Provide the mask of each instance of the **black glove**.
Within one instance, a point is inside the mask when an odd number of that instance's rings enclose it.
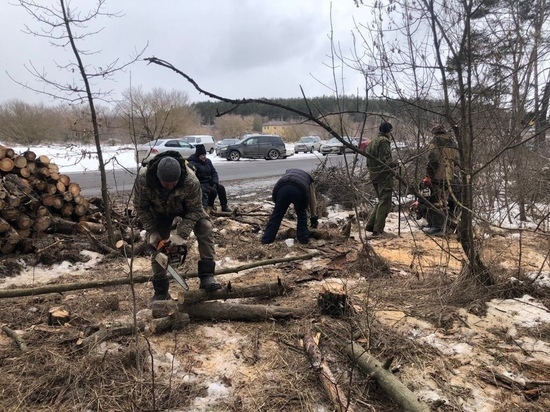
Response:
[[[212,183],[212,185],[211,186],[215,189],[217,190],[218,188],[218,184],[216,183]]]
[[[311,228],[317,228],[318,226],[318,218],[317,216],[314,216],[310,217],[310,224]]]

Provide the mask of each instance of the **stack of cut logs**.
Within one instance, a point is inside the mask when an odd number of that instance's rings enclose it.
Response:
[[[74,223],[89,213],[89,203],[80,193],[80,187],[76,182],[71,182],[68,176],[60,173],[57,165],[51,162],[47,156],[37,156],[33,151],[27,151],[19,155],[11,148],[0,146],[0,254],[7,254],[12,252],[20,242],[27,243],[33,238],[48,230],[52,231],[57,222],[69,221]]]

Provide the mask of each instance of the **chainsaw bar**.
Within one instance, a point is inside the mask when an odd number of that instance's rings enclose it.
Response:
[[[169,258],[166,254],[162,253],[157,253],[155,257],[155,261],[164,269],[166,269],[169,274],[187,291],[189,290],[189,286],[183,277],[171,266],[169,262]]]

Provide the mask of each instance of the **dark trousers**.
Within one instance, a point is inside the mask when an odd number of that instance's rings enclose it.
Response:
[[[297,217],[297,238],[300,243],[308,243],[309,239],[309,233],[307,225],[307,207],[308,203],[307,194],[294,185],[289,184],[279,187],[275,201],[275,205],[268,222],[261,240],[263,244],[271,243],[274,241],[281,224],[282,220],[286,213],[290,204],[294,205],[295,210]]]
[[[217,188],[213,186],[209,185],[200,185],[203,192],[203,197],[202,202],[204,207],[209,206],[213,208],[216,197],[219,197],[220,204],[222,207],[227,206],[228,200],[227,202],[226,188],[221,184],[217,184]]]
[[[197,239],[199,255],[200,259],[198,263],[200,272],[201,262],[209,261],[214,263],[215,255],[215,246],[213,236],[213,227],[211,221],[205,218],[201,218],[197,222],[194,227],[193,231]],[[168,293],[169,283],[166,270],[155,261],[155,254],[152,258],[153,284],[155,293],[160,294],[164,294]],[[163,239],[169,239],[172,226],[175,216],[155,215],[155,230],[160,234]]]
[[[366,230],[380,233],[384,231],[385,225],[385,221],[391,209],[392,204],[393,182],[392,177],[381,181],[372,181],[373,185],[378,201],[377,205],[374,208],[370,215],[366,226]]]

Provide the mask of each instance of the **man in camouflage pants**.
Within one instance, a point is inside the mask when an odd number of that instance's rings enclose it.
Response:
[[[367,232],[372,232],[372,237],[384,236],[385,221],[391,209],[393,188],[394,170],[399,164],[392,159],[390,140],[390,134],[393,128],[391,124],[387,122],[380,123],[378,136],[369,143],[366,150],[367,154],[367,165],[369,173],[378,201],[370,215],[365,228]]]
[[[200,287],[208,292],[222,288],[214,279],[215,261],[215,251],[212,230],[212,223],[202,207],[202,194],[200,184],[193,171],[187,166],[185,161],[177,151],[170,151],[157,155],[139,175],[135,184],[134,206],[138,216],[144,228],[147,232],[147,242],[156,249],[160,241],[169,239],[173,245],[181,245],[193,229],[197,239],[200,258],[198,262],[198,271],[200,282]],[[165,270],[153,258],[152,262],[154,295],[152,300],[166,300],[171,298],[168,292],[169,286],[169,281]],[[180,217],[181,221],[177,225],[175,234],[171,235],[171,229],[175,217]]]

